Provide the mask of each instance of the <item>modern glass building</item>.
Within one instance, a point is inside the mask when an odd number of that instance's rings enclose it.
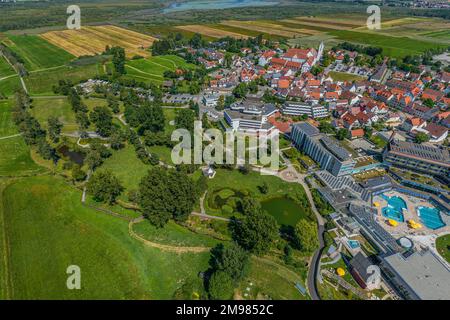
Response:
[[[356,162],[349,151],[340,145],[336,140],[321,133],[317,128],[306,122],[294,124],[292,131],[292,140],[295,146],[301,151],[305,153],[318,163],[322,169],[326,170],[335,176],[343,176],[352,174],[355,168]]]

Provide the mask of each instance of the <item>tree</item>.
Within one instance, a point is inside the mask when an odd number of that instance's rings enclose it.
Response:
[[[211,277],[208,282],[208,291],[211,299],[216,300],[228,300],[232,298],[234,289],[233,280],[228,273],[220,271],[216,271],[218,272],[213,273]]]
[[[54,142],[58,142],[59,138],[63,125],[59,120],[58,118],[54,116],[50,116],[48,119],[48,131],[50,139]]]
[[[224,110],[225,104],[225,99],[223,95],[222,94],[219,98],[215,108],[217,111],[221,111]]]
[[[325,121],[321,121],[319,125],[319,128],[320,132],[328,134],[333,134],[335,131],[333,127],[330,122]]]
[[[125,60],[126,58],[125,53],[125,49],[120,47],[112,47],[111,50],[113,57],[112,61],[116,72],[121,75],[126,74],[125,65]]]
[[[105,137],[109,137],[113,131],[112,116],[111,112],[107,107],[103,106],[98,106],[94,108],[94,109],[90,114],[90,120],[95,124],[97,131],[98,134]]]
[[[90,125],[90,122],[88,117],[86,113],[80,111],[76,113],[76,121],[79,126],[80,130],[80,131],[84,131],[88,129]]]
[[[260,210],[256,210],[248,213],[240,222],[233,219],[232,224],[233,236],[236,242],[245,249],[253,253],[260,255],[267,252],[276,239],[279,233],[279,227],[274,217]]]
[[[112,149],[117,150],[122,149],[124,146],[124,138],[122,132],[118,131],[113,133],[110,138],[110,144]]]
[[[243,98],[247,95],[248,91],[248,88],[246,84],[242,82],[233,89],[233,95],[237,98]]]
[[[180,109],[176,115],[175,120],[176,128],[181,129],[186,129],[190,131],[191,132],[193,132],[194,128],[195,114],[192,110],[188,109]]]
[[[198,194],[195,184],[185,173],[171,169],[167,169],[160,167],[154,167],[142,180],[139,187],[140,200],[139,198],[139,204],[143,211],[145,217],[155,226],[162,227],[167,223],[170,218],[180,221],[187,219],[193,209],[194,205],[197,200]]]
[[[99,171],[94,173],[87,184],[87,192],[93,195],[95,201],[102,202],[106,202],[110,204],[113,204],[118,196],[123,192],[124,188],[118,178],[114,176],[110,170],[105,170],[103,171]]]
[[[416,134],[414,139],[416,143],[421,144],[425,142],[427,142],[431,139],[430,138],[426,133],[420,132]]]
[[[309,253],[314,251],[319,245],[318,232],[316,224],[314,222],[310,222],[305,219],[301,219],[296,226],[294,232],[295,238],[295,242],[298,248],[303,251]]]
[[[72,178],[76,181],[83,181],[85,180],[87,175],[86,174],[81,168],[79,165],[74,165],[71,172],[72,176]]]
[[[101,153],[96,150],[90,150],[87,154],[87,155],[84,162],[86,163],[90,170],[94,170],[98,167],[103,163],[103,159],[100,154]]]
[[[343,128],[344,129],[339,129],[336,134],[336,138],[341,141],[348,137],[349,133],[348,130]]]
[[[245,277],[248,271],[249,263],[249,254],[242,248],[234,242],[228,245],[219,244],[211,250],[210,266],[214,272],[222,271],[228,274],[233,280],[235,284],[241,280]]]
[[[241,201],[241,210],[244,215],[245,215],[249,214],[253,212],[260,211],[261,209],[261,207],[260,202],[252,197],[248,196],[245,196]]]
[[[264,181],[262,185],[260,186],[259,187],[260,192],[263,194],[267,194],[269,190],[269,186],[268,186],[267,182]]]

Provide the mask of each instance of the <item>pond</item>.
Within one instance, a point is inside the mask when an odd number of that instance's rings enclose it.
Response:
[[[67,158],[71,161],[78,165],[82,166],[84,162],[85,155],[83,153],[70,150],[70,149],[68,146],[64,145],[57,150],[60,155],[65,158]]]
[[[278,1],[254,0],[195,0],[193,1],[189,1],[178,3],[173,3],[167,8],[163,10],[164,13],[168,13],[172,12],[192,10],[204,10],[223,9],[240,7],[259,6],[266,6],[275,5],[279,3]]]
[[[277,221],[280,225],[285,225],[294,227],[300,219],[310,219],[306,212],[302,208],[298,203],[291,199],[286,197],[279,198],[273,198],[269,200],[263,201],[261,204],[263,210],[267,211],[270,215],[274,216]]]

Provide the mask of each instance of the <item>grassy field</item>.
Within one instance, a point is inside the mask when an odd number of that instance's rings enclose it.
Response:
[[[70,79],[74,83],[75,83],[95,77],[95,76],[104,74],[104,70],[102,64],[91,64],[89,65],[74,67],[65,67],[57,69],[33,73],[26,77],[24,79],[29,91],[33,95],[53,95],[52,86],[57,85],[59,80],[65,80]]]
[[[44,169],[35,164],[30,155],[30,150],[23,140],[22,136],[14,136],[18,133],[17,129],[11,119],[11,100],[7,101],[0,101],[0,139],[0,152],[0,177],[11,176],[16,176],[27,175],[44,171]]]
[[[3,56],[0,56],[0,79],[8,76],[16,74],[15,70],[10,65]]]
[[[127,73],[126,77],[133,78],[138,81],[141,81],[147,83],[152,82],[157,83],[161,83],[164,79],[164,72],[169,71],[173,71],[179,68],[190,69],[195,68],[195,65],[190,64],[181,58],[177,56],[168,55],[166,56],[157,56],[144,59],[140,59],[127,61],[126,66]]]
[[[338,72],[332,71],[329,72],[329,76],[331,76],[334,81],[350,81],[350,82],[354,81],[358,81],[366,79],[366,78],[359,76],[347,73]]]
[[[436,241],[436,248],[441,256],[444,257],[450,264],[450,235],[440,236]]]
[[[257,200],[262,201],[275,198],[286,197],[293,198],[299,205],[299,209],[304,210],[306,215],[310,215],[310,208],[302,187],[298,184],[285,182],[279,178],[274,176],[264,175],[254,172],[245,175],[236,170],[231,171],[227,170],[219,169],[214,179],[208,180],[208,193],[205,202],[205,209],[208,214],[219,215],[228,215],[224,212],[223,207],[218,206],[219,198],[226,199],[226,205],[230,206],[229,200],[235,202],[236,198],[247,195],[251,195]],[[263,194],[259,191],[259,187],[263,185],[264,181],[269,187],[268,194]],[[225,190],[235,193],[231,198],[221,193]]]
[[[162,229],[155,227],[146,221],[134,225],[133,228],[136,233],[144,238],[157,243],[161,243],[183,247],[213,247],[219,243],[219,241],[205,235],[196,234],[184,227],[179,225],[172,221],[171,221]]]
[[[21,180],[9,186],[4,190],[0,208],[3,218],[2,239],[7,239],[7,244],[1,255],[7,259],[7,269],[1,264],[2,274],[7,274],[0,287],[6,289],[3,298],[34,299],[170,299],[176,289],[180,287],[186,280],[196,278],[199,271],[206,271],[209,253],[183,254],[168,253],[146,246],[130,237],[128,233],[128,225],[126,221],[105,215],[82,206],[80,202],[80,192],[69,187],[61,180],[49,177],[35,177]],[[66,270],[69,265],[78,265],[81,269],[81,290],[66,290]],[[25,195],[22,190],[29,190]]]
[[[109,26],[84,27],[79,30],[52,31],[43,34],[42,37],[51,43],[65,50],[75,56],[93,55],[101,53],[105,50],[106,46],[120,46],[124,48],[128,58],[138,55],[147,57],[151,55],[147,50],[155,40],[153,37],[122,28],[108,25]]]
[[[45,129],[47,128],[47,121],[50,116],[56,116],[62,122],[64,126],[62,130],[63,133],[72,132],[78,130],[78,124],[76,123],[75,114],[72,110],[67,98],[65,97],[38,97],[33,100],[33,108],[30,110],[32,115],[38,120]],[[97,106],[106,106],[107,104],[106,100],[90,98],[91,99],[83,99],[83,103],[91,110]]]
[[[19,77],[16,74],[5,79],[0,80],[0,92],[5,95],[7,96],[11,96],[16,90],[21,88],[21,85]]]
[[[76,57],[73,55],[57,47],[38,36],[32,35],[24,35],[22,36],[9,36],[8,40],[4,40],[4,43],[11,49],[24,59],[27,70],[30,71],[55,67],[63,65]]]
[[[114,151],[112,156],[106,160],[101,169],[109,169],[119,178],[123,185],[126,189],[126,192],[135,189],[137,189],[141,180],[147,173],[151,169],[151,165],[146,165],[140,160],[137,157],[134,147],[128,144],[125,148],[118,151]],[[123,195],[123,199],[126,199],[126,195],[127,194]]]

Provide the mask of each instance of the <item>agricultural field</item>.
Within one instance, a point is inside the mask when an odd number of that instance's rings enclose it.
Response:
[[[150,56],[150,52],[147,50],[155,40],[153,37],[126,29],[110,25],[105,26],[85,27],[79,30],[75,30],[53,31],[42,34],[41,37],[53,44],[67,51],[76,57],[99,54],[103,52],[107,46],[120,46],[125,49],[127,57],[131,58],[138,55],[146,57]]]
[[[75,59],[75,56],[50,43],[38,36],[34,35],[23,35],[19,36],[10,36],[2,42],[6,45],[20,56],[25,62],[25,66],[28,71],[33,71],[61,66],[74,59]]]
[[[419,54],[429,49],[443,47],[450,44],[450,38],[448,34],[450,23],[444,20],[432,18],[392,18],[383,21],[381,30],[372,31],[366,28],[366,16],[351,14],[341,14],[337,16],[307,17],[295,17],[279,20],[254,20],[250,21],[226,20],[215,24],[180,26],[176,28],[187,29],[191,32],[197,32],[203,35],[217,38],[229,35],[238,38],[242,36],[254,37],[262,33],[265,39],[274,40],[289,39],[291,45],[310,46],[316,46],[322,42],[328,47],[334,46],[340,42],[345,41],[366,45],[383,47],[383,53],[394,58],[403,57],[409,54]]]
[[[218,29],[203,25],[186,25],[184,26],[179,26],[176,28],[183,30],[189,31],[195,33],[199,33],[208,37],[218,38],[229,37],[240,39],[244,39],[249,37],[247,35],[229,31]]]
[[[43,176],[23,179],[13,183],[3,190],[0,206],[1,239],[8,239],[1,255],[7,261],[0,266],[2,298],[29,299],[170,299],[178,288],[187,280],[197,279],[198,272],[207,270],[209,252],[176,254],[148,246],[130,236],[128,232],[128,222],[82,206],[80,200],[81,192],[71,187],[59,178]],[[67,290],[66,284],[67,276],[66,271],[67,267],[75,264],[81,268],[83,276],[83,290]],[[23,190],[30,191],[23,194]]]

